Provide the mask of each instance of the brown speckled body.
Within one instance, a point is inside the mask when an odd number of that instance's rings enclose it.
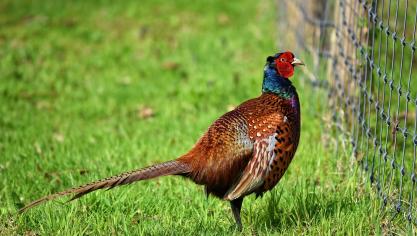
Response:
[[[258,172],[262,172],[255,189],[246,189],[230,199],[234,199],[255,192],[259,194],[273,188],[278,182],[286,170],[292,159],[299,142],[300,128],[300,114],[297,95],[291,99],[284,99],[273,93],[264,93],[260,97],[246,101],[234,110],[225,114],[213,123],[205,134],[201,137],[192,150],[177,160],[191,166],[192,171],[186,175],[199,184],[204,185],[207,192],[219,197],[228,199],[227,193],[232,191],[238,185],[240,180],[245,176],[245,172],[252,175],[255,166],[259,168]],[[269,155],[257,155],[255,145],[269,145],[268,140],[272,137],[275,143]]]

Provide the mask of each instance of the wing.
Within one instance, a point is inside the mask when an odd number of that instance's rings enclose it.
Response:
[[[213,194],[218,197],[223,198],[228,189],[239,179],[242,173],[252,156],[254,141],[249,138],[249,125],[240,111],[234,110],[227,113],[215,121],[189,152],[180,158],[182,162],[186,163],[192,167],[191,173],[186,175],[198,184],[205,185],[207,193]]]
[[[275,137],[276,137],[276,133],[272,134],[272,135],[257,139],[254,144],[253,156],[246,167],[241,178],[239,180],[236,185],[232,187],[224,197],[227,200],[233,200],[251,193],[255,190],[263,185],[265,178],[270,170],[270,166],[276,155],[274,151],[275,145],[277,141]]]

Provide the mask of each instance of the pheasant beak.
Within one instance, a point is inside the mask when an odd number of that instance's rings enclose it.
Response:
[[[300,59],[296,58],[295,57],[291,63],[293,66],[304,65],[305,65]]]

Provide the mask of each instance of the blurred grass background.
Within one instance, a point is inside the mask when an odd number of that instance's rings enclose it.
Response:
[[[167,234],[190,235],[241,234],[235,229],[228,203],[211,197],[206,199],[202,188],[178,177],[167,177],[93,194],[69,204],[60,204],[62,199],[38,207],[22,215],[17,215],[16,210],[38,197],[128,170],[172,159],[187,151],[213,121],[232,107],[260,94],[263,68],[266,56],[291,48],[276,49],[277,39],[284,38],[289,28],[277,30],[276,3],[270,0],[252,1],[128,1],[119,2],[107,1],[20,1],[2,0],[0,6],[0,235],[69,235],[90,234],[94,235],[129,234],[163,235]],[[321,132],[323,128],[321,113],[326,95],[312,90],[299,69],[293,79],[300,95],[302,108],[302,138],[295,160],[278,186],[261,199],[245,198],[242,214],[245,234],[260,235],[271,234],[370,234],[406,232],[402,224],[394,225],[387,222],[351,177],[346,174],[346,168],[323,145]]]

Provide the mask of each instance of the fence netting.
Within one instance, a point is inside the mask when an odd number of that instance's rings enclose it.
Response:
[[[292,30],[287,42],[279,42],[279,48],[288,48],[288,42],[296,42],[291,46],[297,51],[311,56],[312,65],[309,65],[307,74],[313,86],[323,90],[328,94],[328,105],[330,112],[329,125],[333,127],[332,135],[348,155],[348,160],[359,168],[357,172],[361,180],[361,184],[369,185],[380,204],[381,211],[386,212],[391,220],[401,216],[414,228],[417,224],[417,173],[416,160],[417,134],[417,69],[415,53],[416,47],[417,0],[316,0],[308,1],[298,0],[292,1],[278,0],[278,32],[283,26]]]

